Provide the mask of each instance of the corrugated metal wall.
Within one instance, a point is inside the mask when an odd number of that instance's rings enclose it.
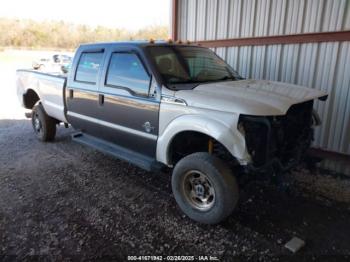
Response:
[[[327,91],[330,95],[327,102],[316,102],[315,106],[323,121],[322,127],[317,129],[314,146],[327,150],[350,154],[350,42],[328,42],[324,43],[291,44],[279,45],[231,47],[218,48],[214,50],[243,76],[247,78],[264,79],[294,83]],[[350,0],[179,0],[179,10],[178,39],[195,41],[245,37],[264,36],[334,31],[350,30]]]

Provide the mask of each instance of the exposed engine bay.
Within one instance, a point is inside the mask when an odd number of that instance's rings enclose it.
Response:
[[[286,115],[280,116],[257,116],[241,115],[239,123],[239,130],[245,134],[247,149],[252,158],[252,163],[251,167],[258,170],[265,170],[269,168],[273,168],[278,171],[284,171],[289,169],[296,165],[300,160],[303,154],[310,145],[313,139],[313,100],[302,103],[293,105],[288,110]]]

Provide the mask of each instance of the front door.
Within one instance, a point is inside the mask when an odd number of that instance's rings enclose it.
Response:
[[[99,102],[98,113],[99,123],[101,130],[100,137],[113,143],[142,154],[155,158],[156,154],[156,147],[158,135],[159,109],[159,98],[153,96],[150,92],[152,85],[152,75],[144,62],[140,53],[136,50],[125,48],[115,48],[110,50],[108,55],[109,59],[105,61],[105,72],[104,76],[101,80],[99,88]]]

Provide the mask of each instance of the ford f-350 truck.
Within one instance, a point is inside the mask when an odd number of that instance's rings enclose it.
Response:
[[[172,168],[172,191],[181,210],[191,218],[202,223],[216,224],[226,218],[234,209],[238,199],[238,184],[234,167],[238,165],[249,172],[263,172],[271,174],[295,167],[313,139],[313,127],[319,122],[312,105],[315,99],[326,100],[327,94],[318,90],[285,83],[260,80],[245,80],[225,62],[209,49],[194,45],[143,41],[139,42],[126,42],[83,44],[77,50],[68,76],[49,74],[27,70],[17,70],[17,87],[18,95],[24,107],[32,111],[31,118],[34,131],[41,141],[50,141],[54,139],[58,123],[70,124],[76,131],[72,136],[74,140],[134,164],[146,170],[153,170],[166,166]]]

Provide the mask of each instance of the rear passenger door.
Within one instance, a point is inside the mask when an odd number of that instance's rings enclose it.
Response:
[[[119,47],[110,49],[104,65],[106,72],[101,80],[101,84],[99,88],[100,95],[99,102],[99,118],[104,129],[101,133],[102,138],[113,143],[142,154],[155,158],[158,133],[159,98],[155,95],[156,84],[141,52],[136,49]]]
[[[76,129],[94,136],[98,136],[101,130],[100,126],[98,126],[94,120],[99,117],[99,105],[98,101],[99,97],[98,86],[101,78],[103,62],[105,57],[105,49],[87,49],[82,52],[76,54],[79,59],[76,63],[75,68],[75,73],[70,74],[66,92],[67,114],[67,118],[70,124]]]

